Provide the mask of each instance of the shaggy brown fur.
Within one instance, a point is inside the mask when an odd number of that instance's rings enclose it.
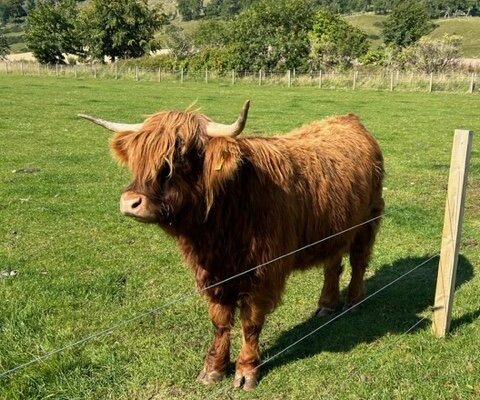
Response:
[[[205,132],[207,117],[193,113],[163,112],[149,118],[139,132],[118,132],[112,140],[112,149],[117,158],[132,170],[134,179],[128,190],[145,196],[155,210],[156,220],[165,230],[176,238],[187,263],[193,270],[199,288],[203,288],[328,236],[380,215],[383,209],[382,191],[383,159],[377,142],[353,114],[338,116],[306,125],[286,135],[274,137],[209,138]],[[204,384],[223,378],[230,358],[230,331],[233,325],[235,309],[239,308],[243,334],[243,344],[236,365],[235,386],[254,387],[258,378],[260,358],[258,340],[266,316],[279,303],[288,275],[294,270],[324,264],[325,281],[318,304],[321,311],[335,310],[339,297],[339,280],[342,256],[349,253],[353,276],[348,288],[347,305],[357,303],[363,296],[363,278],[379,224],[377,220],[205,291],[209,304],[209,313],[214,325],[214,339],[199,378]]]

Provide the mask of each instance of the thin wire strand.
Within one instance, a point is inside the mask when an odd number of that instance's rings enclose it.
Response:
[[[63,347],[34,358],[32,360],[0,373],[0,379],[12,373],[29,366],[40,362],[52,356],[89,341],[109,334],[115,330],[137,320],[159,312],[173,305],[194,297],[197,293],[201,293],[208,290],[254,271],[262,267],[266,266],[282,259],[319,244],[330,239],[379,219],[391,213],[389,212],[383,214],[326,237],[317,241],[258,265],[242,272],[229,277],[225,279],[200,289],[181,295],[174,299],[154,309],[143,312],[131,318],[122,321],[115,324],[110,327],[92,334],[84,337]]]
[[[410,270],[395,279],[386,285],[371,294],[358,303],[350,307],[313,330],[303,336],[270,357],[266,359],[253,369],[254,371],[276,358],[301,342],[340,318],[363,303],[370,299],[402,279],[420,268],[438,256],[438,252]],[[424,317],[407,330],[405,333],[409,332],[428,317]],[[211,399],[213,395],[217,395],[230,389],[229,387],[222,389],[211,396],[210,396],[205,399]]]

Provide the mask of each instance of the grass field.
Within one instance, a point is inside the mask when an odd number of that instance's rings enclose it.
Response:
[[[129,181],[129,175],[111,160],[108,148],[109,133],[74,117],[79,111],[132,122],[159,109],[184,109],[197,99],[204,113],[226,122],[235,118],[245,98],[253,100],[245,135],[282,133],[313,119],[355,111],[378,138],[385,155],[387,178],[384,191],[388,212],[381,229],[366,284],[368,293],[374,292],[439,251],[452,137],[455,128],[468,128],[480,133],[480,96],[426,93],[320,91],[314,88],[295,88],[137,82],[0,75],[0,272],[17,271],[16,276],[0,276],[0,373],[165,303],[194,287],[193,277],[185,267],[172,239],[165,236],[157,227],[139,224],[118,214],[118,199],[122,189]],[[117,329],[110,333],[0,378],[0,399],[318,399],[471,399],[480,397],[480,266],[480,144],[475,137],[471,164],[457,290],[450,338],[440,340],[431,335],[430,324],[437,260],[430,262],[365,303],[359,312],[345,315],[264,366],[259,388],[250,393],[231,389],[232,373],[218,386],[204,387],[194,382],[210,342],[212,330],[204,301],[196,295]],[[327,320],[311,318],[323,280],[320,269],[291,276],[282,304],[268,319],[261,339],[264,358],[274,355]],[[240,338],[238,325],[233,334],[232,359],[238,354]],[[403,332],[421,320],[410,333]]]

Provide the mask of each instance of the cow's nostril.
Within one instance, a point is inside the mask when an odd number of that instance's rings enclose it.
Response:
[[[131,204],[131,208],[134,209],[138,208],[141,204],[142,203],[142,199],[143,198],[139,197],[136,199]]]

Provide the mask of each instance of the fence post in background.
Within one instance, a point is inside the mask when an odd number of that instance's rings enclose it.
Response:
[[[114,79],[117,80],[118,78],[118,66],[117,62],[115,62],[114,69]]]
[[[394,73],[392,70],[391,74],[390,85],[390,91],[393,91],[394,89]]]
[[[74,67],[74,75],[76,79],[77,77],[77,65],[76,64],[72,67]]]
[[[354,71],[353,76],[353,82],[352,89],[354,90],[356,89],[357,77],[358,71]]]
[[[293,81],[295,81],[296,77],[296,68],[293,68]]]
[[[139,69],[137,64],[135,67],[135,80],[138,81],[139,81]]]
[[[208,84],[208,68],[205,68],[205,83]]]
[[[235,83],[235,69],[232,69],[232,85],[236,84]]]
[[[433,73],[434,72],[430,73],[429,89],[430,94],[433,90]]]
[[[321,90],[323,83],[323,74],[321,69],[319,72],[319,87]]]
[[[446,204],[440,256],[437,278],[433,316],[433,333],[439,337],[445,337],[449,330],[454,296],[456,273],[461,236],[468,171],[473,139],[473,132],[466,130],[456,130],[453,144],[451,160]]]
[[[63,65],[60,65],[60,75],[63,75]]]
[[[157,74],[157,78],[158,82],[161,82],[161,69],[159,66]]]
[[[96,80],[97,76],[97,71],[96,64],[93,64],[94,73],[94,77]]]
[[[259,86],[263,85],[262,84],[262,69],[260,69],[259,72]]]
[[[56,67],[56,77],[60,76],[59,75],[59,67],[58,69],[59,66],[57,62]]]
[[[180,73],[180,82],[183,83],[184,81],[184,70],[185,69],[181,68]]]
[[[291,87],[291,72],[289,69],[287,72],[287,86],[290,87]]]
[[[468,93],[474,93],[475,89],[475,73],[472,73],[471,76],[471,80],[469,88]]]

